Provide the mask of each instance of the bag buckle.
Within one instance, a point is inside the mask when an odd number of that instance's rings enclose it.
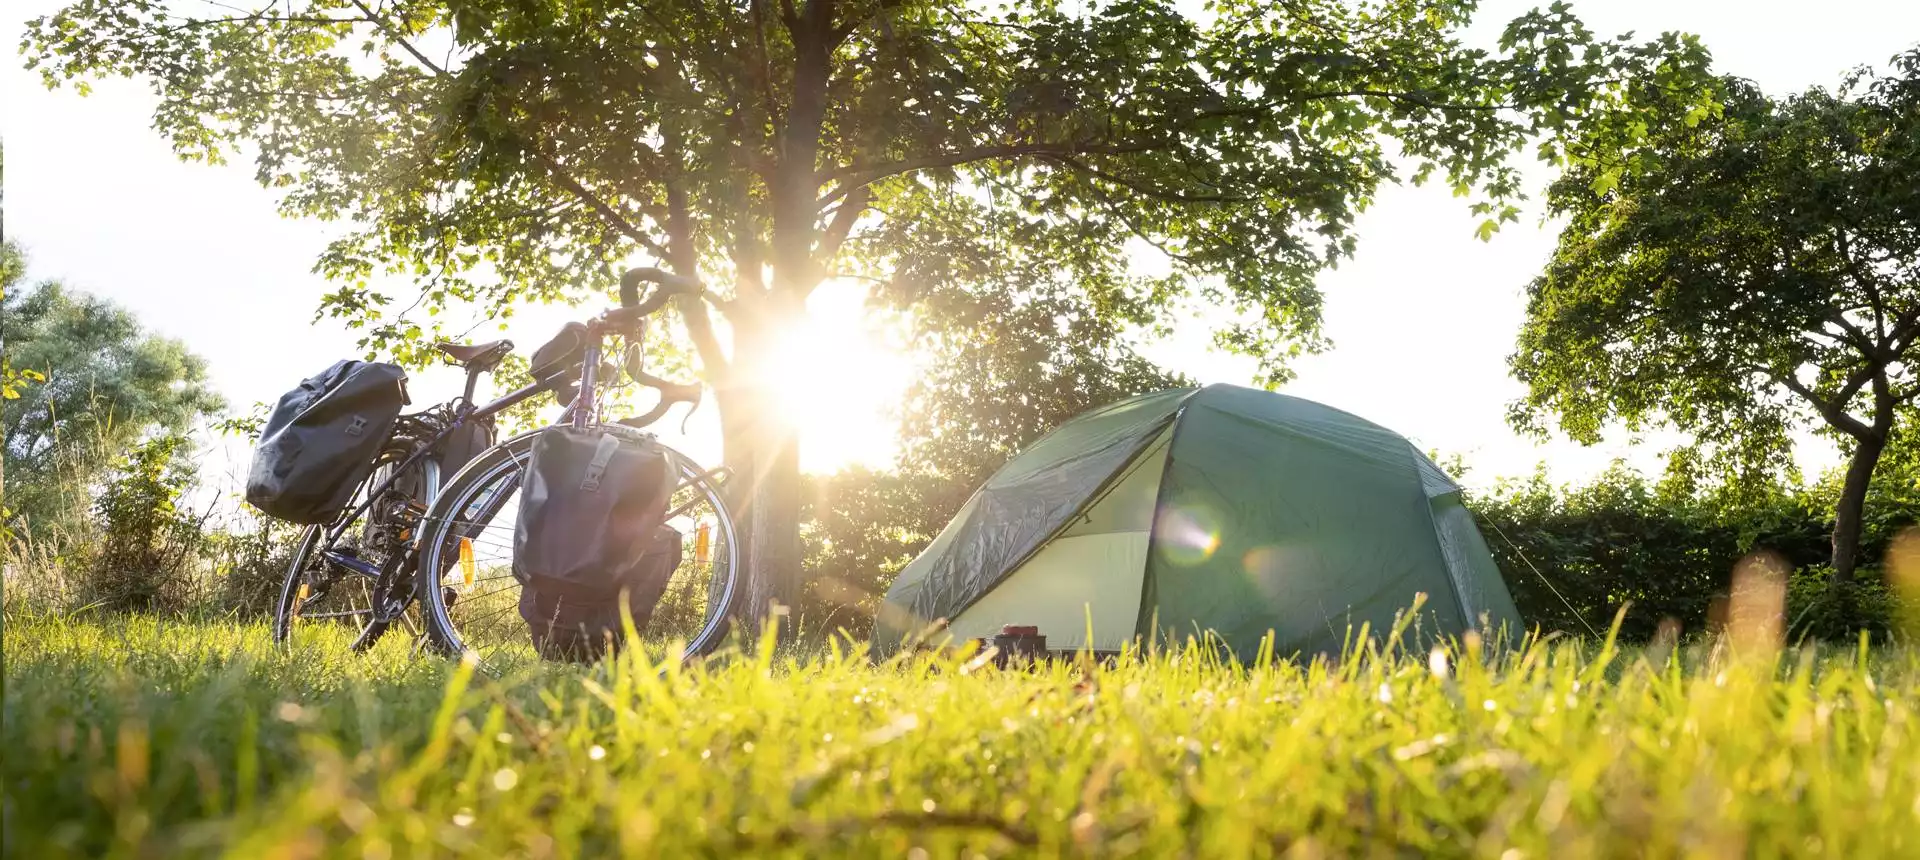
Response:
[[[594,456],[587,466],[585,477],[580,486],[581,491],[597,492],[607,467],[620,444],[620,440],[612,434],[603,434],[598,442]]]

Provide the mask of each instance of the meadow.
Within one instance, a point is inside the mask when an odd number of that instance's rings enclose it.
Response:
[[[1067,660],[1023,671],[962,655],[876,661],[852,644],[788,653],[763,640],[684,669],[639,650],[590,669],[520,664],[489,671],[415,654],[396,636],[368,655],[346,653],[344,636],[297,653],[274,649],[260,625],[9,613],[4,632],[5,855],[10,857],[794,856],[951,857],[1057,856],[1296,857],[1920,856],[1920,651],[1910,647],[1736,648],[1724,640],[1630,650],[1593,640],[1551,640],[1495,650],[1471,641],[1442,653],[1357,649],[1345,660],[1240,667],[1190,647],[1100,666]]]

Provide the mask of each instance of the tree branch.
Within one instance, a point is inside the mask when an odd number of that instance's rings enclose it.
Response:
[[[880,0],[871,10],[862,15],[852,15],[840,26],[833,29],[832,34],[832,43],[836,46],[843,43],[860,25],[881,15],[905,4],[905,0]]]
[[[1087,142],[1050,142],[985,146],[954,152],[936,153],[874,165],[848,165],[829,174],[828,179],[836,183],[835,190],[819,201],[822,207],[861,188],[888,177],[921,170],[961,166],[969,163],[1041,155],[1125,154],[1150,151],[1171,146],[1173,141],[1141,142],[1126,144]]]
[[[1887,311],[1877,280],[1862,269],[1853,253],[1850,239],[1843,229],[1835,232],[1836,246],[1844,266],[1852,278],[1866,293],[1875,315],[1876,326],[1882,348],[1887,345],[1888,332],[1886,328]]]
[[[1836,311],[1825,320],[1839,326],[1844,332],[1839,338],[1855,347],[1870,361],[1877,361],[1883,358],[1881,353],[1882,345],[1876,343],[1875,339],[1853,322],[1847,319],[1842,311]]]
[[[1190,195],[1153,188],[1137,182],[1105,172],[1069,155],[1042,155],[1039,159],[1067,167],[1164,202],[1185,203],[1213,203],[1242,202],[1249,199],[1242,195],[1227,194],[1207,195]]]
[[[595,211],[609,226],[639,243],[658,259],[669,260],[667,249],[579,182],[554,159],[536,147],[529,146],[525,149],[545,167],[555,182]]]
[[[1875,374],[1870,365],[1855,372],[1837,398],[1829,400],[1800,382],[1790,374],[1767,371],[1763,371],[1771,378],[1808,401],[1832,425],[1858,439],[1866,438],[1872,431],[1870,427],[1845,411],[1844,406]]]
[[[388,37],[425,67],[441,77],[447,76],[447,71],[418,50],[395,28],[381,18],[361,0],[351,0],[354,6],[360,10],[376,28],[385,33]]]
[[[178,16],[166,16],[181,21],[176,25],[158,28],[158,32],[170,34],[186,30],[231,24],[308,24],[325,25],[371,23],[379,24],[374,18],[359,17],[301,16],[270,16],[263,13],[219,18],[182,18]]]
[[[861,214],[865,212],[871,196],[868,188],[863,187],[853,191],[840,204],[819,243],[816,252],[819,266],[823,269],[832,269],[831,263],[844,243]]]

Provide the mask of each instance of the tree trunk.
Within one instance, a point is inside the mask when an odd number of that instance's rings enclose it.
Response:
[[[1851,458],[1837,507],[1832,539],[1832,565],[1835,582],[1851,582],[1858,562],[1864,505],[1872,474],[1887,443],[1887,433],[1873,432],[1859,439]]]
[[[741,562],[747,574],[745,597],[735,607],[736,618],[756,634],[774,606],[795,607],[802,588],[802,558],[799,525],[801,495],[797,430],[779,410],[769,365],[780,358],[772,354],[780,331],[793,322],[788,314],[778,312],[769,301],[757,304],[752,319],[735,320],[736,358],[730,382],[722,396],[722,419],[726,448],[725,459],[734,472],[729,499],[740,534]],[[783,630],[791,632],[791,625],[783,622]]]

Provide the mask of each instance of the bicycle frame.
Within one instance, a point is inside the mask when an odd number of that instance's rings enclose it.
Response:
[[[509,393],[483,406],[473,406],[472,397],[479,373],[469,373],[464,395],[457,403],[451,420],[427,441],[420,445],[394,468],[386,480],[371,490],[358,505],[344,512],[329,529],[321,556],[329,561],[370,577],[380,577],[383,572],[359,559],[331,549],[349,525],[354,522],[403,475],[455,432],[473,421],[485,420],[513,406],[546,392],[555,374]],[[584,430],[597,411],[598,404],[595,392],[601,355],[600,340],[603,333],[595,328],[583,351],[581,384],[578,394],[562,416],[562,422]],[[425,497],[421,501],[429,505],[438,497],[440,481],[439,463],[429,459],[424,463]]]

